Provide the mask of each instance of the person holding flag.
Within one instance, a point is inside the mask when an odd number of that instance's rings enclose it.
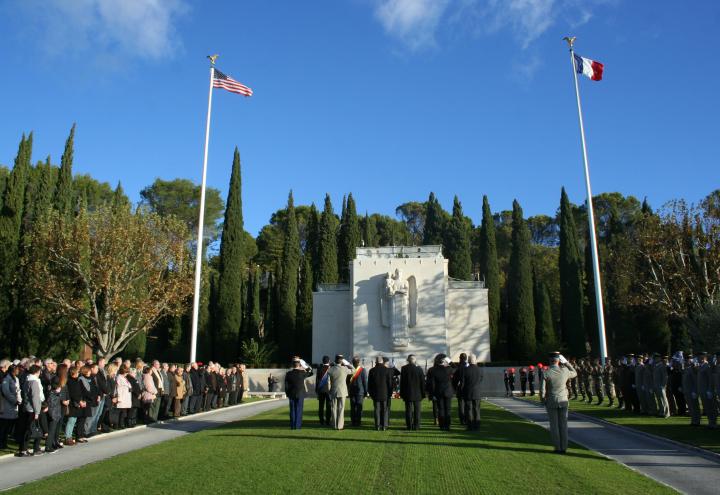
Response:
[[[348,381],[348,391],[350,399],[351,411],[351,425],[355,427],[361,426],[362,415],[364,398],[368,395],[368,382],[367,373],[361,365],[360,357],[354,356],[352,362],[355,371]]]

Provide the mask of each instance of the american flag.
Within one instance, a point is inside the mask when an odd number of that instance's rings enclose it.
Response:
[[[252,96],[253,92],[252,89],[244,85],[223,73],[217,69],[214,70],[213,85],[214,88],[221,88],[233,93],[241,94],[247,97]]]

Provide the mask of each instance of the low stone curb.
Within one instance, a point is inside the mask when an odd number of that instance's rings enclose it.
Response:
[[[183,421],[200,418],[209,415],[220,412],[229,411],[237,408],[244,407],[264,402],[271,402],[283,400],[279,398],[273,398],[269,399],[264,399],[260,401],[249,402],[207,411],[200,412],[190,415],[183,416],[179,418],[173,418],[156,422],[151,424],[144,424],[129,428],[115,430],[88,438],[88,443],[100,440],[141,430],[145,428],[178,423]],[[6,459],[14,458],[15,454],[5,454],[0,457],[0,462]]]

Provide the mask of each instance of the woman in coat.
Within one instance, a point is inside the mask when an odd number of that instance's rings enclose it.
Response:
[[[132,385],[129,379],[129,370],[124,364],[119,370],[115,378],[116,392],[116,397],[117,401],[115,405],[118,412],[117,425],[118,428],[123,429],[128,423],[128,415],[133,406],[133,402]]]
[[[450,368],[446,355],[438,354],[434,361],[434,366],[428,370],[426,380],[428,393],[437,404],[438,422],[441,430],[449,431],[451,420],[451,404],[454,396],[454,392],[451,381],[452,377],[452,368]]]
[[[86,365],[80,369],[80,375],[79,380],[82,386],[81,387],[82,400],[86,405],[83,410],[84,416],[84,421],[79,415],[77,423],[78,442],[86,444],[88,435],[95,433],[90,431],[91,421],[93,414],[93,410],[97,407],[100,396],[97,386],[92,376],[92,366]]]
[[[20,366],[13,366],[9,368],[7,373],[0,384],[0,449],[7,449],[7,438],[15,423],[18,417],[18,407],[22,401],[19,381],[18,377],[20,373]]]
[[[57,373],[52,379],[49,394],[47,401],[48,407],[48,435],[46,439],[45,453],[49,453],[63,447],[59,437],[61,428],[65,414],[65,409],[69,402],[69,398],[67,390],[67,385],[68,371],[66,365],[62,364],[58,366]]]
[[[158,391],[153,380],[150,367],[146,366],[143,370],[142,379],[143,390],[142,395],[142,402],[144,415],[148,424],[156,421],[150,418],[150,409],[157,396]]]
[[[15,435],[19,446],[19,450],[17,456],[21,457],[29,455],[41,455],[40,445],[42,437],[42,432],[40,431],[39,420],[40,415],[45,409],[45,400],[43,388],[40,379],[41,366],[36,365],[32,365],[28,371],[24,390],[25,394],[25,400],[22,404],[15,430]],[[30,440],[33,440],[33,453],[29,454],[27,450],[27,445]]]
[[[137,379],[136,373],[135,369],[128,367],[125,376],[131,386],[131,407],[127,413],[127,426],[132,428],[136,426],[137,424],[139,412],[142,408],[142,403],[141,399],[142,393],[142,381]]]
[[[192,368],[190,364],[186,364],[184,370],[183,374],[183,378],[185,385],[185,390],[186,392],[184,397],[182,403],[181,415],[185,415],[188,413],[190,397],[193,395],[193,387],[190,372]]]
[[[67,390],[69,398],[68,417],[65,428],[65,445],[71,446],[77,444],[73,438],[73,434],[78,418],[85,419],[85,410],[87,405],[83,398],[83,386],[79,380],[80,370],[76,367],[72,367],[69,372],[69,376],[67,382]],[[76,434],[76,438],[81,438],[83,432],[79,431]]]
[[[117,393],[116,388],[116,379],[118,367],[115,363],[110,363],[105,369],[106,377],[103,392],[105,395],[104,399],[105,403],[103,410],[103,417],[102,428],[103,432],[109,432],[118,427]]]
[[[175,383],[174,410],[174,417],[177,418],[181,416],[182,412],[182,407],[183,401],[187,393],[185,383],[183,376],[183,371],[182,367],[177,367],[175,374],[171,378],[171,383]]]

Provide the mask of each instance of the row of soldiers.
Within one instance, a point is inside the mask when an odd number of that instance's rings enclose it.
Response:
[[[700,418],[707,415],[709,428],[715,429],[720,408],[720,352],[711,357],[705,352],[684,356],[682,352],[677,352],[671,357],[658,354],[628,354],[614,363],[609,358],[603,366],[598,359],[570,359],[578,375],[568,381],[568,392],[572,399],[592,402],[597,398],[597,405],[601,405],[607,396],[609,408],[617,401],[617,408],[642,415],[651,415],[666,418],[672,415],[690,415],[692,425],[700,425]]]

